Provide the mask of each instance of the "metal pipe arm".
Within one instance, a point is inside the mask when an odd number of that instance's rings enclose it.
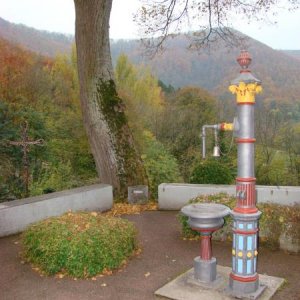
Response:
[[[234,130],[234,123],[218,123],[220,124],[207,125],[203,125],[202,128],[202,136],[201,134],[202,140],[202,158],[205,159],[206,157],[206,130],[207,128],[214,129],[215,147],[214,151],[215,155],[215,156],[219,156],[219,152],[221,151],[215,148],[219,147],[218,142],[218,131],[230,131]]]
[[[218,129],[219,131],[220,127],[220,124],[214,124],[212,125],[203,125],[202,128],[202,136],[201,134],[202,140],[202,158],[205,159],[206,157],[206,129],[209,128],[214,129],[215,131],[215,135]]]

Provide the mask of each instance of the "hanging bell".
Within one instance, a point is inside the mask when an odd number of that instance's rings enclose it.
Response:
[[[214,146],[213,151],[213,157],[220,157],[220,147],[218,146]]]

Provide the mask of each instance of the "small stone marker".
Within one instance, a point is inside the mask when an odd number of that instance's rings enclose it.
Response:
[[[143,204],[148,202],[148,186],[144,185],[139,185],[137,186],[129,186],[128,189],[128,202],[131,204]]]

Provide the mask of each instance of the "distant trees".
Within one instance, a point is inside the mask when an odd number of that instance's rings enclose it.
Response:
[[[282,114],[279,109],[273,109],[269,106],[265,104],[261,103],[257,103],[256,118],[256,127],[257,151],[256,171],[258,178],[258,182],[262,184],[267,184],[271,181],[270,177],[271,175],[270,170],[272,167],[272,163],[277,151],[275,146],[276,144],[276,137],[280,128],[283,124],[282,119]]]
[[[162,129],[160,125],[162,114],[163,116],[165,108],[164,96],[156,78],[151,74],[149,68],[141,66],[134,66],[125,55],[120,55],[116,63],[115,73],[118,92],[124,100],[129,125],[132,130],[135,141],[141,155],[148,179],[149,187],[152,197],[157,197],[157,189],[159,184],[165,182],[180,182],[182,181],[177,160],[170,152],[164,144],[160,141],[156,137]]]
[[[288,109],[280,102],[273,101],[269,103],[267,102],[257,103],[256,120],[256,135],[257,139],[256,152],[256,175],[258,184],[271,185],[299,185],[300,171],[299,164],[300,160],[300,144],[298,143],[299,137],[299,124],[297,114],[290,114]]]
[[[35,195],[47,192],[69,188],[95,182],[96,174],[94,163],[83,127],[80,108],[77,74],[75,61],[66,56],[60,56],[55,59],[45,58],[24,50],[5,41],[0,39],[0,201],[9,200],[25,196],[25,187],[22,180],[23,164],[22,159],[23,155],[20,147],[10,146],[9,141],[20,141],[20,126],[26,120],[29,125],[28,135],[32,139],[43,139],[45,143],[43,147],[32,147],[28,153],[30,173],[29,184],[30,195]]]
[[[285,158],[285,162],[286,170],[284,180],[286,183],[286,185],[300,185],[300,123],[287,122],[281,129],[278,135],[277,139],[279,147],[284,151]]]
[[[158,83],[158,81],[151,73],[149,68],[142,66],[135,66],[131,63],[126,55],[122,54],[118,58],[115,70],[115,75],[118,92],[124,101],[126,108],[126,113],[129,118],[129,123],[131,127],[136,135],[144,129],[151,130],[156,136],[157,134],[160,113],[163,111],[164,104],[164,100],[161,88]]]
[[[185,180],[189,180],[191,168],[195,159],[200,157],[201,141],[200,136],[202,125],[207,124],[212,124],[215,122],[216,114],[216,99],[211,96],[207,91],[197,87],[185,87],[168,96],[166,100],[165,108],[160,120],[160,129],[157,136],[159,140],[163,141],[171,152],[179,161],[181,172]]]

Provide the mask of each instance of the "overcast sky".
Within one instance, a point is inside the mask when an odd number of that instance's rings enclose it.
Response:
[[[75,16],[73,0],[0,0],[0,17],[14,23],[20,23],[37,29],[74,34],[74,28]],[[292,13],[288,12],[280,11],[278,16],[276,17],[277,25],[270,25],[254,23],[248,24],[241,21],[232,24],[234,28],[262,42],[275,49],[296,49],[300,50],[300,10]],[[139,38],[138,33],[138,29],[132,20],[132,16],[139,6],[139,0],[113,0],[113,7],[111,17],[111,23],[110,38],[117,39]]]

